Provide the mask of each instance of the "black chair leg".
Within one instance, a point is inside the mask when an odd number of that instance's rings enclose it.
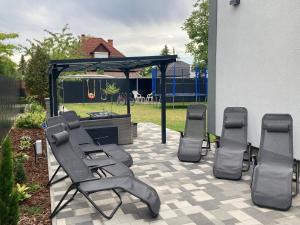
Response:
[[[117,206],[115,207],[111,213],[112,214],[107,215],[101,210],[89,196],[88,194],[81,192],[88,200],[95,208],[97,211],[107,219],[111,219],[122,204],[122,200],[120,194],[116,191],[113,188],[114,193],[118,196],[119,200],[119,202]]]
[[[75,188],[71,185],[64,194],[62,198],[61,199],[58,204],[53,211],[50,216],[51,219],[59,212],[70,202],[74,199],[75,196],[78,192],[78,190],[76,190],[70,199],[61,206],[61,205],[63,201],[66,197],[70,191],[74,189]]]
[[[46,186],[49,187],[52,185],[57,183],[67,178],[69,176],[67,175],[66,175],[54,181],[53,181],[55,177],[59,170],[60,170],[61,167],[60,164],[54,173],[51,178],[48,182]]]

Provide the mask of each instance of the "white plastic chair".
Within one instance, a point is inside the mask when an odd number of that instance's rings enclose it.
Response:
[[[139,101],[140,102],[144,102],[145,100],[145,99],[142,95],[137,92],[139,91],[133,90],[132,93],[134,97],[134,99],[137,103]]]
[[[151,101],[152,103],[153,99],[153,94],[151,93],[149,94],[147,94],[146,101],[149,102]]]

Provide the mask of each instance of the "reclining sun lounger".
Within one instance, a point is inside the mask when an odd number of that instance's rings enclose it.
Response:
[[[154,189],[138,179],[131,176],[118,176],[103,178],[99,178],[94,175],[91,170],[77,154],[70,154],[73,147],[69,140],[69,133],[65,131],[63,126],[55,126],[53,127],[49,127],[46,131],[46,135],[54,156],[71,180],[71,184],[62,197],[58,204],[52,212],[50,217],[52,218],[68,204],[72,201],[78,192],[82,193],[95,208],[99,212],[106,218],[108,219],[112,218],[115,213],[122,203],[121,196],[115,189],[121,189],[129,193],[143,201],[147,205],[152,216],[156,217],[159,213],[160,205],[160,199],[157,193]],[[102,191],[109,191],[109,190],[113,191],[119,198],[119,203],[110,215],[106,215],[96,204],[90,197],[90,194]],[[62,205],[62,203],[66,198],[68,194],[71,190],[75,190],[74,194]]]
[[[244,153],[247,152],[248,154],[248,163],[247,170],[249,169],[250,161],[250,149],[247,143],[247,109],[240,107],[227,107],[224,111],[222,134],[220,140],[220,146],[215,152],[213,171],[214,176],[218,178],[237,180],[241,178],[243,170]]]
[[[48,126],[52,126],[58,124],[58,123],[62,123],[66,124],[66,126],[70,134],[72,141],[80,146],[80,150],[84,152],[84,153],[88,155],[93,153],[102,152],[102,150],[106,154],[112,157],[117,161],[124,163],[128,167],[132,166],[133,162],[131,155],[119,146],[115,144],[101,145],[99,140],[96,140],[98,144],[95,144],[94,140],[91,138],[84,128],[81,127],[80,122],[78,119],[73,121],[66,121],[66,119],[62,116],[57,116],[59,117],[54,117],[48,118],[47,122]]]
[[[206,148],[206,153],[203,155],[206,155],[209,147],[210,147],[209,140],[208,138],[207,141],[206,147],[202,147],[204,138],[206,137],[206,105],[189,105],[187,111],[185,129],[184,133],[181,132],[181,134],[178,152],[178,157],[180,161],[191,162],[196,162],[200,161],[202,156],[203,156],[202,152],[202,148]]]
[[[106,176],[106,172],[113,176],[119,176],[123,175],[134,176],[133,172],[125,165],[122,162],[116,161],[112,158],[105,155],[95,158],[87,158],[84,152],[80,151],[80,149],[77,143],[73,141],[70,137],[70,141],[73,146],[77,146],[77,148],[78,152],[70,152],[70,154],[76,154],[83,160],[86,165],[92,169],[99,170]],[[55,180],[54,179],[56,175],[61,168],[61,166],[59,166],[55,171],[48,183],[47,186],[50,186],[63,180],[69,176],[66,175],[64,176]],[[58,124],[51,126],[53,127],[62,126],[65,130],[66,128],[65,124],[61,123],[58,123]],[[56,117],[52,117],[52,119],[56,119]]]
[[[258,154],[258,164],[254,163],[254,166],[252,178],[251,191],[252,201],[257,205],[265,207],[283,210],[287,210],[291,207],[292,199],[293,160],[293,125],[292,116],[285,114],[265,114],[262,121],[260,148]]]

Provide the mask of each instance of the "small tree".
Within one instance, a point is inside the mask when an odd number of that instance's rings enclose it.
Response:
[[[24,77],[26,72],[26,62],[24,58],[24,55],[21,55],[21,57],[18,67],[18,71],[22,77]]]
[[[113,96],[114,95],[118,93],[119,93],[120,90],[114,83],[110,84],[108,83],[105,88],[104,90],[103,90],[106,95],[110,96],[111,102],[111,112],[112,112]]]
[[[182,29],[186,31],[191,41],[186,45],[186,50],[194,56],[194,64],[207,64],[208,58],[208,18],[209,14],[208,5],[208,0],[198,0],[194,6],[194,10],[191,15],[184,23]]]
[[[18,196],[14,189],[13,164],[12,147],[9,138],[6,138],[3,143],[1,147],[2,155],[2,160],[0,170],[0,225],[13,225],[17,224],[19,216],[18,200]]]
[[[161,54],[162,56],[167,55],[171,54],[170,53],[170,51],[167,45],[166,44],[162,50],[161,49]]]
[[[26,89],[29,93],[30,95],[34,95],[38,96],[38,99],[41,104],[44,104],[44,98],[47,97],[48,93],[48,68],[49,56],[41,47],[37,47],[35,51],[32,55],[32,58],[28,61],[28,65],[26,71],[25,77]]]

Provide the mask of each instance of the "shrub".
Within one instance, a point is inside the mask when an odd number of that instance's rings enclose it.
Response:
[[[21,185],[17,183],[16,187],[17,197],[18,195],[18,200],[21,202],[31,197],[31,196],[28,192],[29,187],[25,185],[26,184]]]
[[[46,116],[45,112],[41,113],[35,112],[33,113],[27,113],[21,114],[21,115],[17,117],[16,122],[16,127],[23,128],[41,128],[42,123],[45,121],[46,117]]]
[[[32,183],[27,187],[29,187],[28,192],[32,194],[40,190],[41,189],[41,185],[37,183]]]
[[[16,153],[14,156],[14,164],[20,163],[24,163],[25,161],[29,159],[29,156],[26,154],[22,152],[18,152],[20,153]]]
[[[30,136],[22,136],[20,139],[20,143],[19,148],[22,150],[26,150],[30,149],[31,145],[31,142],[32,140]]]
[[[0,169],[0,225],[16,225],[18,221],[19,215],[18,197],[17,193],[13,190],[14,185],[13,168],[13,159],[11,143],[9,138],[5,138],[3,142],[1,148],[2,158]]]
[[[44,106],[42,106],[38,103],[34,102],[30,104],[27,104],[25,108],[25,113],[32,113],[36,112],[41,113],[45,111],[43,107]]]
[[[22,184],[26,182],[27,178],[25,173],[24,164],[23,162],[18,162],[20,163],[16,163],[15,166],[15,181],[16,183],[20,183]]]

